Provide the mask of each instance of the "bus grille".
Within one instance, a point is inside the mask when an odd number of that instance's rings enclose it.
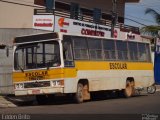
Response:
[[[49,87],[50,85],[50,81],[39,81],[41,82],[35,81],[37,82],[24,83],[24,88],[29,88],[42,87]]]

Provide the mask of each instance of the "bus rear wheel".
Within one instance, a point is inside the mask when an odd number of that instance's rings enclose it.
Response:
[[[132,81],[127,81],[126,84],[126,88],[124,89],[124,93],[123,91],[125,97],[128,98],[134,95],[134,82]]]

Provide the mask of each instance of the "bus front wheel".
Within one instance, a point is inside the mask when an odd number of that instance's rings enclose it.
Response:
[[[77,91],[75,95],[75,99],[76,103],[82,103],[84,99],[83,100],[84,96],[83,95],[84,87],[82,83],[78,83],[77,87]]]
[[[38,104],[41,105],[45,105],[47,103],[47,99],[46,95],[36,95],[36,99]]]

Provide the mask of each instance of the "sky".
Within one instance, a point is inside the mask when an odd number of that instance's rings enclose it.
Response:
[[[136,21],[146,25],[156,25],[155,20],[154,22],[153,16],[149,14],[145,14],[145,10],[148,8],[151,8],[155,10],[159,13],[160,13],[160,0],[140,0],[140,2],[138,3],[127,3],[125,7],[125,18],[128,18]],[[144,27],[141,25],[136,23],[129,20],[125,19],[125,24],[134,26],[139,27]]]

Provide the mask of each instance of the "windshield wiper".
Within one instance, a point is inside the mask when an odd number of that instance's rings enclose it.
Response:
[[[18,64],[18,68],[24,73],[24,72],[23,68],[19,65]]]

